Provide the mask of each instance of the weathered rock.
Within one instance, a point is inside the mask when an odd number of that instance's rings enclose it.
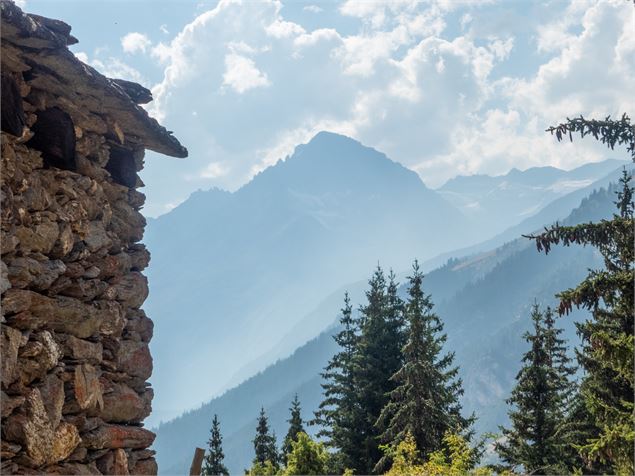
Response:
[[[84,410],[97,408],[102,409],[104,404],[101,385],[99,381],[99,373],[91,364],[83,364],[75,367],[74,390],[75,398],[80,408]]]
[[[7,314],[12,315],[8,320],[12,326],[21,329],[38,329],[45,326],[55,331],[73,335],[80,338],[86,338],[98,332],[104,320],[112,319],[111,311],[100,309],[69,297],[60,296],[50,298],[31,291],[16,289],[10,289],[5,294],[3,302],[4,309]]]
[[[42,384],[39,388],[52,428],[57,428],[61,420],[65,394],[64,391],[64,385],[61,379],[53,373],[50,373],[44,378]]]
[[[91,221],[88,226],[87,232],[84,241],[90,252],[95,252],[101,249],[108,248],[112,245],[112,239],[108,235],[102,222],[100,221]]]
[[[130,272],[130,273],[115,279],[112,285],[116,293],[116,299],[120,301],[126,306],[132,308],[136,308],[140,307],[147,297],[148,291],[147,278],[138,272]]]
[[[48,466],[46,469],[46,474],[57,475],[97,475],[101,476],[102,474],[98,469],[94,463],[85,464],[77,463],[66,463],[58,465]]]
[[[142,459],[137,461],[135,465],[131,469],[130,474],[139,475],[156,475],[158,471],[158,467],[156,462],[154,458],[147,459]]]
[[[18,330],[2,324],[1,329],[0,346],[1,364],[1,376],[2,388],[8,387],[17,377],[17,371],[16,373],[18,350],[22,340],[22,333]]]
[[[25,401],[25,397],[20,395],[13,397],[11,397],[2,391],[1,394],[1,417],[4,418],[8,417],[15,409],[23,405]]]
[[[21,226],[16,229],[15,234],[19,241],[18,247],[23,252],[40,252],[45,254],[49,253],[57,241],[60,233],[57,223],[49,221],[45,221],[31,228]]]
[[[66,271],[66,267],[62,261],[58,260],[53,260],[39,261],[29,257],[19,257],[10,261],[8,269],[8,275],[12,287],[17,288],[25,288],[30,287],[38,291],[48,289],[57,278]]]
[[[4,293],[5,291],[11,287],[11,284],[8,277],[8,268],[4,261],[0,261],[0,294]]]
[[[86,340],[77,338],[71,335],[66,338],[63,344],[64,355],[73,359],[87,362],[93,364],[99,364],[102,360],[102,355],[103,351],[102,344],[99,342],[94,343]]]
[[[43,378],[49,370],[56,366],[62,355],[61,350],[49,331],[43,331],[32,335],[32,340],[29,340],[19,351],[18,369],[20,382],[25,385],[38,378]]]
[[[103,397],[104,406],[99,416],[107,422],[114,422],[118,423],[123,422],[140,422],[150,414],[151,410],[151,406],[152,392],[144,392],[141,396],[125,384],[113,383]]]
[[[50,461],[53,448],[54,433],[51,427],[45,407],[38,389],[33,389],[26,398],[26,415],[12,418],[12,422],[7,424],[6,433],[6,438],[11,441],[14,441],[25,446],[26,450],[26,454],[33,462],[37,467]]]
[[[126,333],[126,338],[130,340],[138,340],[144,342],[149,342],[152,337],[154,324],[146,315],[144,311],[135,309],[136,310],[130,310],[127,315],[127,321],[125,329]]]
[[[128,460],[126,452],[123,449],[120,448],[110,451],[95,462],[98,468],[103,474],[110,475],[129,475]]]
[[[1,443],[0,457],[3,459],[10,458],[16,455],[22,448],[20,445],[13,443],[8,442],[3,440]]]
[[[73,425],[63,422],[61,422],[55,431],[53,444],[51,454],[49,458],[49,462],[57,462],[66,459],[70,456],[81,441],[77,428]]]
[[[83,444],[90,449],[121,448],[145,448],[150,446],[154,440],[155,436],[152,432],[140,427],[121,425],[104,425],[93,431],[82,435]]]
[[[118,357],[118,369],[126,374],[144,379],[149,378],[152,372],[152,360],[147,343],[142,342],[128,341],[122,341]]]

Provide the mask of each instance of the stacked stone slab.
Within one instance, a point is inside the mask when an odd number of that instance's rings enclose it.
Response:
[[[151,445],[155,435],[142,425],[151,410],[152,390],[147,382],[153,367],[148,345],[154,325],[141,308],[149,289],[142,271],[149,263],[149,253],[141,242],[145,221],[140,212],[145,196],[136,189],[143,185],[136,173],[142,168],[145,148],[176,157],[185,157],[188,151],[138,105],[152,100],[150,91],[134,83],[109,79],[78,60],[67,48],[75,42],[66,23],[24,13],[10,1],[1,0],[2,35],[1,231],[1,411],[2,421],[1,474],[156,474],[157,468]]]

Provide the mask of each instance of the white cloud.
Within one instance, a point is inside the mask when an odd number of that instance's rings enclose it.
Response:
[[[505,3],[437,1],[343,2],[338,22],[313,29],[284,17],[282,5],[274,0],[251,2],[221,0],[216,7],[199,15],[169,42],[155,44],[147,50],[164,69],[163,80],[153,88],[154,99],[149,111],[165,122],[190,149],[190,159],[184,163],[157,166],[156,171],[174,167],[175,174],[156,174],[158,180],[180,174],[185,166],[189,176],[202,180],[201,170],[214,185],[235,190],[257,172],[292,152],[294,147],[323,129],[348,134],[418,171],[426,183],[437,184],[458,173],[506,173],[512,166],[524,168],[534,165],[576,166],[586,160],[597,160],[604,151],[575,144],[557,144],[544,130],[548,125],[580,112],[603,116],[634,108],[635,41],[630,33],[632,6],[609,0],[548,4]],[[232,164],[228,169],[208,169],[210,163]],[[184,185],[173,193],[181,196],[191,191]]]
[[[19,7],[24,10],[25,9],[27,4],[26,0],[14,0],[15,4]]]
[[[241,94],[251,89],[268,86],[271,84],[267,77],[266,73],[261,72],[256,66],[254,61],[250,58],[235,53],[231,53],[225,56],[225,65],[226,69],[223,75],[223,84],[228,86],[238,93]]]
[[[121,38],[121,44],[124,52],[132,54],[137,53],[145,53],[150,47],[152,43],[148,37],[144,34],[137,32],[132,32],[127,34]]]
[[[164,34],[169,34],[169,31],[166,24],[162,24],[161,26],[160,24],[159,30]]]
[[[313,13],[319,13],[323,11],[323,9],[317,5],[307,5],[303,7],[303,10],[306,11]]]
[[[210,162],[197,176],[203,179],[215,179],[224,176],[228,174],[230,169],[224,164],[220,162]]]

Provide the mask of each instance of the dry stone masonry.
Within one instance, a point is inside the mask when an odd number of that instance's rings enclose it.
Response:
[[[67,48],[77,41],[70,33],[70,27],[63,22],[25,13],[8,0],[0,0],[2,24],[1,33],[1,278],[2,306],[1,329],[1,474],[157,474],[152,445],[154,434],[142,426],[151,409],[153,393],[147,381],[153,369],[148,346],[154,325],[141,308],[149,290],[143,272],[151,257],[141,241],[145,222],[139,211],[146,197],[136,189],[143,185],[136,173],[142,168],[145,148],[176,157],[186,157],[186,149],[139,106],[152,100],[150,91],[134,83],[107,78],[78,60]]]

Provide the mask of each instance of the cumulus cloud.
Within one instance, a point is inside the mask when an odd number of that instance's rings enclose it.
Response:
[[[261,72],[256,66],[254,61],[247,57],[235,53],[231,53],[225,56],[225,63],[226,69],[223,75],[223,84],[230,87],[235,91],[240,94],[254,88],[269,86],[271,84],[267,77],[266,73]]]
[[[319,13],[323,11],[323,9],[317,5],[307,5],[303,7],[303,10],[306,11],[313,13]]]
[[[631,33],[632,7],[625,2],[608,0],[532,5],[529,16],[523,3],[492,4],[488,0],[471,2],[402,0],[387,2],[346,1],[327,15],[339,15],[338,20],[312,28],[296,19],[285,18],[283,5],[275,0],[248,2],[221,0],[213,9],[203,12],[170,41],[144,47],[163,69],[163,80],[152,89],[155,101],[148,106],[151,113],[163,120],[190,149],[188,164],[149,166],[144,181],[157,183],[186,167],[189,175],[234,190],[260,170],[291,153],[295,147],[323,129],[348,134],[418,171],[426,183],[435,185],[458,173],[505,173],[513,166],[551,165],[572,166],[601,157],[598,149],[556,144],[543,130],[549,125],[577,112],[602,116],[633,108],[635,41]],[[173,194],[181,196],[188,192],[187,184]]]
[[[121,38],[121,44],[124,52],[132,54],[137,53],[145,53],[149,48],[152,44],[151,40],[144,34],[137,32],[132,32],[127,34]]]

